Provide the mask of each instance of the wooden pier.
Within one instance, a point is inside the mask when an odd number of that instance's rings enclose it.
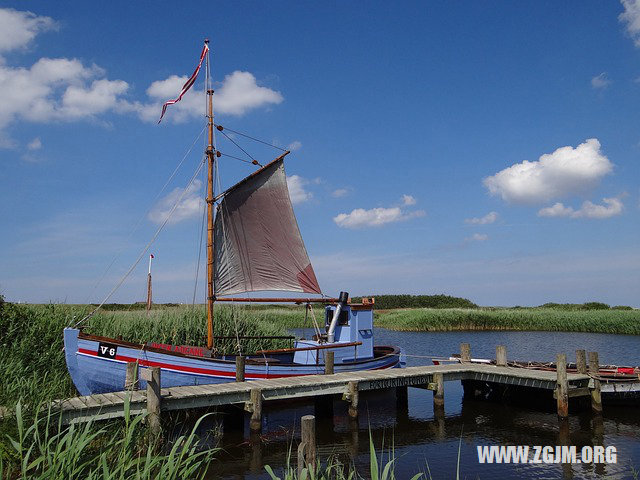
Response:
[[[237,376],[239,381],[220,384],[161,388],[160,370],[155,368],[139,368],[141,376],[150,381],[146,391],[131,390],[72,398],[54,402],[54,409],[61,413],[64,424],[123,417],[125,402],[129,401],[130,414],[148,413],[154,417],[162,412],[233,405],[242,405],[246,411],[251,413],[251,430],[260,431],[262,419],[262,403],[270,401],[339,395],[349,403],[349,415],[356,418],[358,412],[358,392],[392,388],[413,387],[434,390],[434,405],[441,409],[444,402],[444,382],[468,380],[553,391],[558,403],[558,416],[567,417],[569,398],[577,396],[592,396],[592,401],[599,399],[598,384],[586,373],[567,373],[565,369],[559,367],[558,372],[525,369],[506,366],[506,351],[503,346],[497,349],[498,364],[469,363],[470,357],[468,346],[464,343],[461,347],[462,363],[410,367],[371,371],[347,372],[334,374],[299,376],[264,380],[244,381],[242,375]],[[559,365],[566,358],[564,354],[557,357]],[[593,406],[595,412],[602,406],[596,402]]]

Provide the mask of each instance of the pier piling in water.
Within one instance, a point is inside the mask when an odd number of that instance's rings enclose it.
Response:
[[[601,384],[599,377],[599,359],[598,352],[589,352],[589,374],[592,378],[593,383],[593,387],[591,390],[591,404],[593,412],[597,414],[602,413]]]
[[[556,357],[557,383],[556,391],[557,403],[557,413],[560,418],[564,418],[568,417],[569,398],[568,389],[568,385],[566,365],[566,354],[558,354]]]
[[[358,415],[358,404],[359,400],[358,383],[357,381],[349,381],[348,384],[347,392],[344,396],[345,400],[349,401],[349,407],[348,412],[350,417],[355,419]]]
[[[149,428],[153,434],[158,435],[161,433],[161,369],[158,367],[152,367],[146,370],[147,376],[145,379],[147,383],[146,391],[147,395],[147,408]]]
[[[302,478],[302,470],[306,467],[309,472],[315,468],[317,455],[316,437],[315,418],[313,415],[307,415],[302,417],[301,422],[301,442],[298,448],[298,477]]]
[[[434,408],[442,408],[444,405],[444,377],[442,373],[434,373],[433,378],[435,385],[436,383],[433,398]]]
[[[245,409],[251,412],[250,425],[250,432],[260,432],[262,427],[262,391],[258,388],[252,388],[250,392],[250,400],[249,405],[245,405]]]

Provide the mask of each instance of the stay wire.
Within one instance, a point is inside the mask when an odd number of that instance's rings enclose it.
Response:
[[[250,154],[242,147],[223,131],[220,131],[224,136],[238,148],[248,156],[252,161],[256,163],[260,166],[262,167],[262,165]]]
[[[150,204],[150,206],[145,213],[141,216],[136,224],[125,240],[128,241],[141,225],[143,220],[148,217],[148,215],[152,209],[156,201],[162,194],[166,188],[173,179],[181,167],[185,160],[189,155],[204,132],[205,128],[203,128],[197,136],[174,170]],[[88,304],[90,299],[98,287],[102,282],[115,263],[124,251],[126,247],[124,245],[116,254],[99,279],[94,286],[84,304]]]
[[[284,148],[283,148],[262,140],[256,138],[232,129],[227,127],[224,127],[221,125],[214,124],[214,126],[222,128],[236,134],[257,142],[266,145],[284,152],[288,150]]]
[[[101,303],[90,313],[76,323],[74,327],[78,326],[94,315],[97,310],[101,308],[120,287],[136,267],[168,222],[172,215],[180,204],[182,200],[197,177],[205,163],[202,161],[191,178],[187,186],[185,187],[180,196],[173,206],[166,218],[157,230],[151,239],[146,245],[141,252],[134,263],[125,274],[114,288],[109,293]]]

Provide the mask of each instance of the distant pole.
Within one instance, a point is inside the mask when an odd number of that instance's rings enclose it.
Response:
[[[148,276],[147,301],[147,304],[146,309],[148,314],[151,309],[152,303],[152,279],[151,272],[152,260],[154,257],[153,253],[149,255]]]

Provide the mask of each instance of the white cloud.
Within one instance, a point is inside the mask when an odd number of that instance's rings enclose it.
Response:
[[[175,224],[185,220],[199,216],[204,208],[204,200],[202,197],[202,181],[196,179],[187,189],[179,204],[168,221],[168,224]],[[149,212],[148,219],[157,224],[162,224],[167,218],[173,207],[183,194],[184,189],[180,188],[176,188],[158,202],[154,208]]]
[[[415,198],[413,196],[404,194],[402,197],[402,204],[405,206],[411,206],[416,204],[417,202]]]
[[[226,76],[221,86],[216,89],[214,97],[214,112],[240,116],[250,110],[272,104],[280,104],[284,99],[279,92],[258,85],[254,75],[245,71],[236,71]],[[136,111],[142,120],[154,122],[158,121],[163,103],[177,97],[188,77],[173,75],[163,80],[154,81],[148,88],[146,92],[151,101],[147,103],[134,102],[122,106],[123,110]],[[185,94],[180,102],[169,106],[164,120],[180,123],[192,118],[198,118],[202,116],[206,108],[205,100],[196,85]]]
[[[538,211],[538,216],[547,217],[561,217],[582,218],[601,219],[608,218],[619,215],[622,213],[624,207],[622,201],[618,198],[603,198],[603,205],[598,205],[588,201],[583,202],[581,208],[576,210],[559,202],[550,207],[544,208]]]
[[[349,189],[345,188],[341,188],[334,190],[331,192],[331,196],[335,198],[340,198],[344,197],[349,194]]]
[[[591,80],[591,84],[592,88],[597,89],[604,89],[608,87],[611,83],[611,81],[608,77],[607,72],[603,72],[598,75],[592,78]]]
[[[472,236],[467,238],[466,241],[471,242],[469,241],[473,241],[480,242],[485,241],[489,238],[487,234],[484,234],[474,233]]]
[[[379,227],[391,223],[406,221],[418,217],[422,217],[426,213],[422,210],[407,212],[403,211],[401,207],[393,207],[387,208],[380,207],[367,210],[360,208],[352,210],[349,214],[342,213],[333,218],[334,222],[340,227],[354,229],[369,227]]]
[[[628,34],[633,40],[636,47],[640,47],[640,0],[620,0],[624,8],[624,12],[620,14],[618,18],[621,22],[626,24],[626,30]]]
[[[121,80],[95,79],[104,74],[103,70],[94,65],[87,67],[78,59],[59,58],[55,59],[42,58],[29,68],[0,65],[0,127],[3,128],[16,120],[25,120],[34,122],[67,121],[93,117],[111,110],[118,109],[119,98],[128,88],[128,84]],[[89,79],[94,79],[91,85],[86,85]]]
[[[597,184],[602,178],[613,170],[613,164],[600,152],[600,142],[596,139],[589,139],[574,148],[570,146],[560,147],[552,153],[542,155],[538,161],[531,162],[526,160],[505,169],[483,180],[491,195],[499,195],[507,202],[526,204],[540,203],[571,194],[580,193]]]
[[[32,151],[38,150],[42,148],[42,143],[39,137],[37,137],[27,144],[27,150]]]
[[[309,182],[308,180],[301,177],[297,175],[293,175],[286,178],[290,196],[291,200],[294,205],[305,202],[309,200],[313,197],[313,194],[305,189],[305,187]]]
[[[476,217],[465,219],[465,223],[469,224],[478,225],[493,224],[498,218],[498,212],[492,211],[482,217]]]
[[[0,8],[0,52],[5,52],[25,47],[33,40],[38,33],[57,28],[56,22],[51,18],[42,16],[38,16],[33,13],[26,11],[19,11],[8,8]]]
[[[538,211],[538,216],[547,217],[561,217],[570,216],[574,212],[573,208],[569,207],[565,207],[563,203],[558,202],[551,206],[543,208]]]
[[[300,141],[296,140],[292,142],[287,146],[287,150],[288,150],[292,152],[298,150],[302,147],[302,143]]]

